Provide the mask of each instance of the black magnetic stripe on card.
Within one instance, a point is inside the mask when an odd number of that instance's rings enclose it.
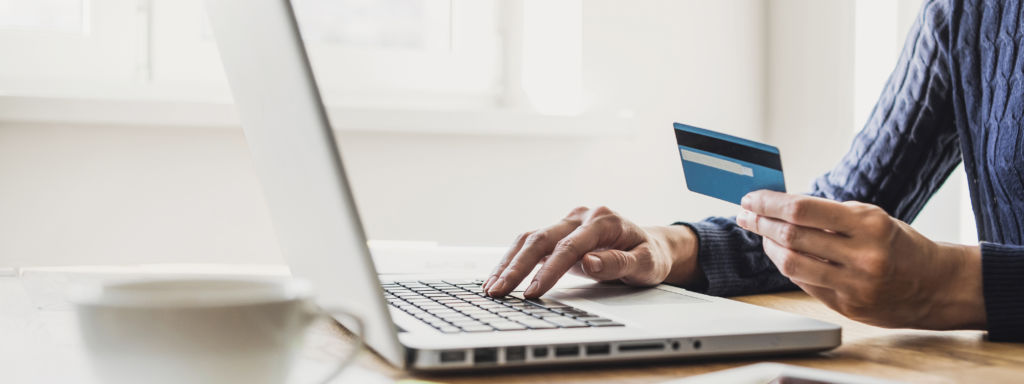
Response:
[[[735,159],[763,166],[769,168],[782,171],[781,158],[779,154],[748,146],[712,137],[678,129],[675,129],[677,144]]]

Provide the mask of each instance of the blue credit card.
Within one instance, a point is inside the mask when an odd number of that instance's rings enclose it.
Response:
[[[739,205],[743,196],[750,192],[763,189],[785,192],[785,188],[780,153],[776,147],[716,132],[675,122],[674,127],[676,139],[684,171],[687,188],[692,191]]]

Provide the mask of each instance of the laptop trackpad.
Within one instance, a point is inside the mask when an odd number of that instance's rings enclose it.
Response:
[[[579,288],[559,289],[545,296],[556,300],[583,299],[610,306],[637,305],[664,305],[698,303],[708,302],[706,300],[681,293],[672,292],[655,288],[642,288],[623,286],[613,286],[604,285],[592,288]]]

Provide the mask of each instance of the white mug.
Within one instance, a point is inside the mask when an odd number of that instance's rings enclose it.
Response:
[[[240,279],[178,279],[128,282],[110,282],[72,287],[68,297],[75,306],[80,331],[94,372],[103,383],[283,383],[288,379],[293,364],[302,347],[305,334],[314,320],[327,316],[315,306],[310,283],[300,280]],[[340,310],[330,310],[331,314],[350,318],[355,325],[358,344],[324,381],[329,381],[353,361],[362,345],[362,325],[358,317]]]

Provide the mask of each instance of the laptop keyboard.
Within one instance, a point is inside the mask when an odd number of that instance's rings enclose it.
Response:
[[[622,324],[552,300],[544,299],[523,299],[515,297],[491,298],[481,291],[482,281],[476,280],[455,281],[451,280],[424,280],[420,281],[404,281],[382,284],[389,304],[393,308],[407,313],[444,333],[510,331],[568,328],[622,326]]]

